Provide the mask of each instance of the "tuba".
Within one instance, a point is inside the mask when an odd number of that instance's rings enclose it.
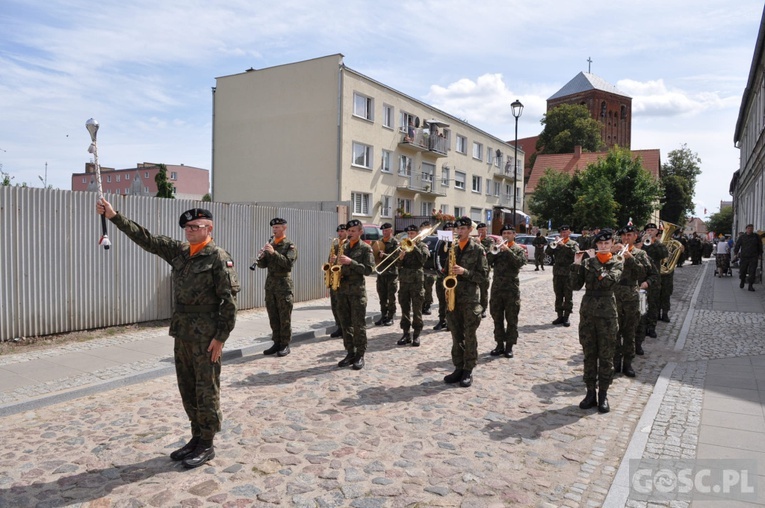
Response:
[[[442,283],[445,290],[445,295],[447,303],[447,311],[450,312],[454,310],[456,303],[456,288],[458,284],[456,275],[452,274],[452,270],[456,263],[456,250],[459,244],[460,243],[455,240],[449,252],[448,259],[448,271],[449,275],[445,277]]]
[[[678,225],[663,220],[664,228],[660,241],[665,244],[669,252],[668,256],[662,260],[660,271],[661,275],[667,275],[673,272],[679,260],[680,256],[684,249],[683,245],[678,241],[672,238],[674,232],[678,229]]]

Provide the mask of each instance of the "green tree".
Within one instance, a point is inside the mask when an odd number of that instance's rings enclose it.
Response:
[[[603,145],[601,137],[602,124],[591,117],[589,111],[585,105],[578,105],[564,104],[554,108],[546,113],[540,122],[543,126],[543,130],[538,138],[536,146],[538,152],[547,154],[570,153],[574,152],[574,147],[580,145],[584,151],[596,152],[602,149]]]
[[[175,199],[173,191],[174,187],[167,177],[167,169],[165,164],[158,164],[159,171],[155,177],[155,182],[157,186],[158,191],[156,197]]]
[[[568,174],[548,168],[540,179],[529,201],[529,210],[542,222],[551,221],[554,227],[570,222],[573,213],[574,197],[572,190],[573,186],[572,177]]]
[[[202,201],[205,202],[211,202],[212,200],[210,193],[207,193],[202,197]]]
[[[733,226],[733,221],[734,215],[732,205],[724,208],[719,212],[711,215],[709,219],[706,223],[707,229],[714,232],[719,235],[720,233],[725,234],[732,234]]]
[[[671,183],[665,183],[665,205],[662,209],[661,219],[677,224],[684,224],[684,218],[693,214],[695,206],[693,201],[697,178],[701,171],[700,167],[701,161],[697,153],[691,151],[686,144],[682,144],[680,149],[670,151],[667,155],[667,161],[662,166],[662,181],[667,180],[671,177],[675,177]]]
[[[614,188],[610,180],[601,176],[597,171],[588,171],[581,174],[582,187],[577,194],[576,201],[573,208],[574,223],[579,225],[588,224],[598,225],[603,228],[615,226],[616,222],[615,214],[619,206],[614,197]]]

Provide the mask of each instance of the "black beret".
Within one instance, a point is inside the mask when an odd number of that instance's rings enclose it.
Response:
[[[472,226],[473,222],[469,217],[465,216],[464,216],[455,220],[455,225],[456,227],[467,226]]]
[[[386,229],[390,229],[392,228],[392,224],[388,222],[384,223],[379,227],[383,230]]]
[[[651,229],[658,229],[656,224],[654,223],[647,223],[644,228],[644,230]]]
[[[403,230],[407,232],[412,231],[418,231],[418,227],[414,224],[410,224]]]
[[[515,228],[510,224],[504,224],[501,229],[501,232],[507,231],[511,231],[515,232]]]
[[[208,210],[199,208],[196,208],[185,211],[180,217],[179,222],[180,227],[183,228],[187,222],[197,219],[204,219],[213,220],[213,214]]]
[[[594,241],[597,242],[611,240],[613,237],[613,230],[607,228],[602,230],[599,233],[594,236]]]
[[[477,224],[476,228],[485,228],[487,227],[486,223],[481,222]]]
[[[336,229],[336,232],[338,232],[342,230],[347,230],[347,228],[345,224],[339,224]]]
[[[745,226],[745,230],[747,228],[754,228],[754,225],[752,224],[748,224]]]
[[[270,226],[279,225],[283,225],[287,224],[287,221],[285,219],[276,217],[278,218],[273,218],[270,222]]]
[[[448,221],[444,223],[443,228],[445,231],[448,227],[448,229],[453,229],[455,225],[454,222],[450,221]]]
[[[620,229],[619,234],[637,232],[637,228],[633,225],[629,224]]]
[[[561,225],[560,227],[559,225],[558,231],[570,230],[570,227],[567,225]]]
[[[589,231],[591,228],[588,226],[584,226],[580,229],[582,229],[582,231]]]
[[[356,219],[351,219],[353,220],[348,221],[346,225],[347,228],[356,227],[356,226],[360,226],[362,225],[361,221]]]
[[[430,221],[426,220],[427,221],[423,221],[420,225],[420,227],[424,227],[431,226],[431,225]]]

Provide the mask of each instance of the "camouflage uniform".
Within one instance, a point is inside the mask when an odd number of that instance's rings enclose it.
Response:
[[[482,308],[482,312],[485,313],[489,308],[489,292],[491,273],[491,266],[487,264],[487,272],[485,280],[480,286],[480,303]],[[488,236],[480,240],[480,241],[485,253],[488,253],[494,243]]]
[[[338,311],[341,321],[343,336],[344,347],[349,354],[364,355],[367,346],[366,325],[366,306],[367,300],[365,282],[365,276],[370,275],[374,268],[374,264],[371,247],[360,239],[353,246],[346,240],[343,254],[353,261],[348,265],[341,265],[341,280],[338,292]]]
[[[661,284],[658,309],[659,315],[668,315],[668,313],[671,308],[671,295],[673,294],[674,284],[674,269],[668,273],[660,275],[661,281],[660,286]]]
[[[453,364],[459,369],[471,371],[477,364],[477,341],[476,332],[481,322],[480,285],[486,277],[488,267],[484,251],[481,244],[470,238],[463,251],[458,245],[456,249],[456,264],[464,268],[467,272],[457,276],[457,284],[455,296],[455,310],[447,313],[447,323],[452,336],[452,346],[451,353]]]
[[[433,303],[433,297],[432,292],[437,279],[437,275],[433,266],[432,261],[428,256],[423,274],[423,310],[427,309],[429,310]]]
[[[494,276],[491,286],[490,314],[494,322],[494,339],[498,346],[506,350],[511,349],[517,343],[518,333],[517,325],[521,302],[520,290],[518,277],[520,268],[526,264],[526,251],[517,244],[513,244],[508,251],[501,251],[497,254],[487,253],[487,260],[488,266],[494,268]],[[507,328],[504,327],[507,320]]]
[[[560,316],[561,314],[570,315],[573,309],[573,292],[569,272],[574,260],[574,256],[579,250],[577,242],[570,239],[565,243],[560,240],[556,249],[553,249],[548,245],[545,250],[546,254],[554,258],[553,273],[553,287],[555,295],[555,311]]]
[[[222,415],[220,408],[220,380],[221,362],[211,363],[207,349],[213,339],[225,342],[234,328],[237,310],[236,295],[241,289],[230,255],[211,240],[200,252],[191,257],[189,243],[154,234],[118,213],[111,221],[133,241],[145,250],[162,258],[172,266],[172,273],[174,310],[171,319],[169,334],[175,339],[174,356],[178,385],[184,408],[189,419],[193,436],[211,442],[221,427]]]
[[[614,371],[613,363],[618,327],[617,305],[614,295],[614,288],[621,278],[623,265],[612,258],[603,264],[596,257],[583,260],[581,265],[571,265],[570,270],[571,286],[577,290],[585,286],[586,290],[581,302],[580,311],[579,338],[584,354],[584,372],[583,379],[588,390],[594,390],[597,383],[600,390],[607,390],[611,383]]]
[[[267,275],[264,288],[265,292],[265,301],[271,329],[273,344],[281,350],[287,347],[291,341],[291,315],[293,308],[294,285],[291,276],[291,270],[298,257],[297,249],[291,241],[285,237],[277,244],[272,244],[274,249],[272,254],[264,253],[257,261],[257,267],[267,269]]]
[[[398,280],[398,269],[395,262],[383,273],[377,275],[376,287],[381,307],[381,319],[384,321],[392,319],[396,311],[396,296]],[[397,249],[399,245],[399,240],[392,236],[386,243],[384,240],[379,240],[384,246],[384,251],[382,248],[380,252],[383,258]]]
[[[648,279],[649,286],[655,284],[657,274],[649,258],[645,252],[636,248],[630,250],[633,257],[624,261],[622,276],[619,282],[614,288],[614,292],[616,299],[618,318],[618,329],[614,362],[615,366],[620,366],[623,360],[631,363],[635,356],[635,335],[640,320],[639,297],[639,285]]]
[[[663,281],[661,278],[654,284],[649,286],[647,296],[647,312],[641,320],[644,330],[641,335],[645,336],[645,330],[654,328],[657,323],[660,303],[661,287]],[[651,260],[656,270],[660,271],[662,260],[668,256],[668,249],[664,244],[657,240],[649,245],[642,247]],[[642,332],[638,332],[639,337]]]
[[[400,327],[406,333],[413,329],[414,334],[418,336],[423,327],[422,313],[423,305],[423,266],[429,255],[428,247],[423,242],[418,242],[413,250],[397,261],[400,274],[399,302],[401,309],[401,316]]]
[[[534,260],[536,269],[542,268],[544,271],[544,267],[545,249],[548,244],[546,238],[541,235],[533,239],[532,244],[535,248],[534,256]]]
[[[447,304],[445,294],[445,289],[443,286],[443,281],[447,274],[446,272],[448,260],[448,252],[452,245],[452,242],[440,240],[436,243],[432,257],[436,268],[437,277],[436,288],[436,293],[439,304],[438,316],[439,314],[439,323],[446,323]]]

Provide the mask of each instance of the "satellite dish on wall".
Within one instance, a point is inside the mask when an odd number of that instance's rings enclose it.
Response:
[[[420,124],[420,120],[419,117],[415,117],[415,119],[414,124],[416,128],[419,128]]]

